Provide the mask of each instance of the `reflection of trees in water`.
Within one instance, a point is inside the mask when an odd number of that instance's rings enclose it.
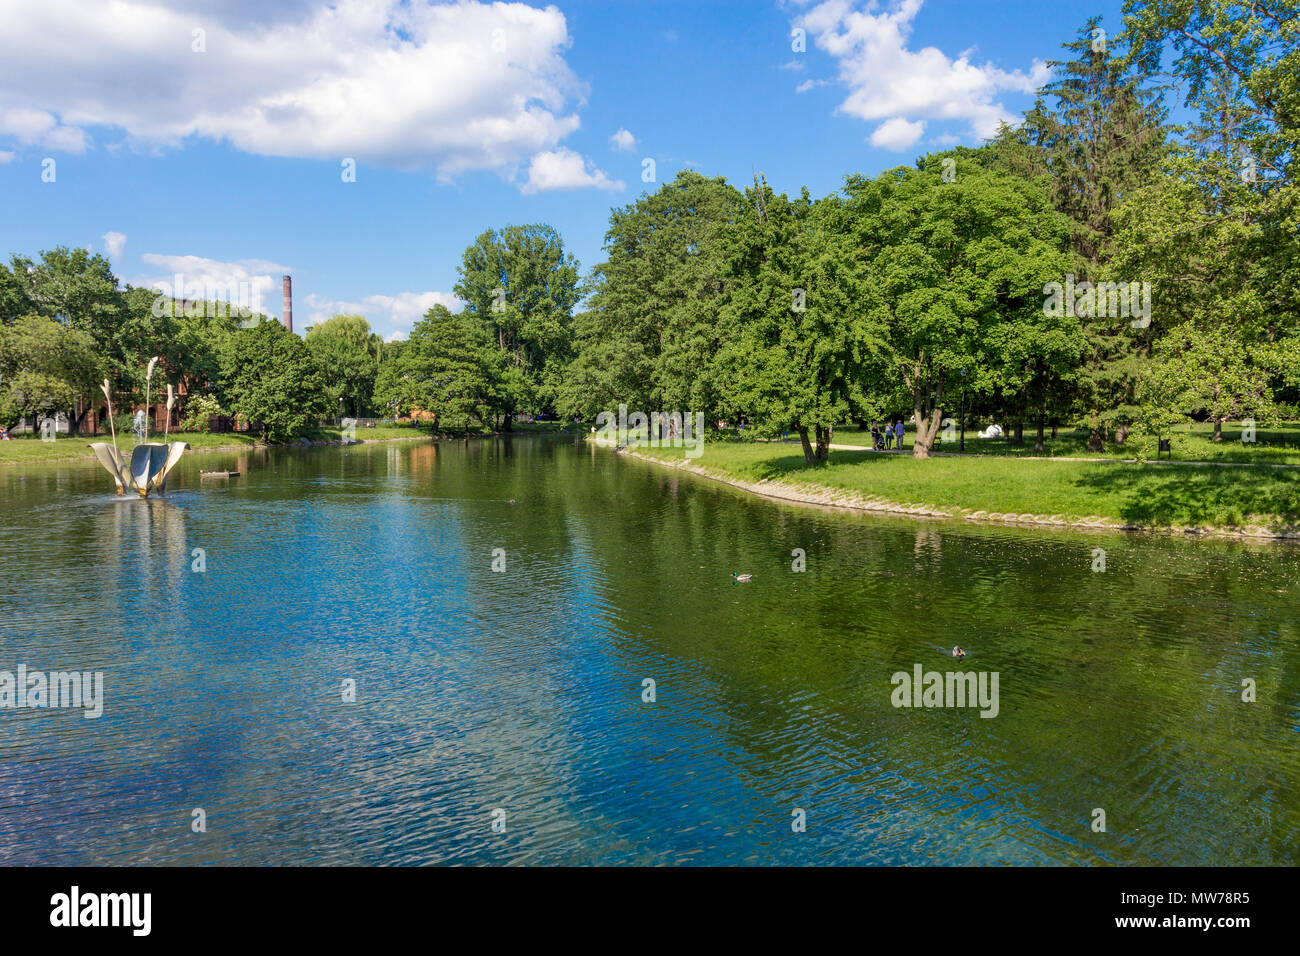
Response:
[[[979,782],[998,784],[1000,798],[1053,831],[1083,838],[1078,856],[1092,857],[1085,810],[1109,802],[1122,817],[1126,836],[1104,844],[1113,859],[1257,863],[1261,839],[1272,862],[1298,862],[1300,760],[1291,742],[1300,705],[1300,665],[1281,651],[1300,640],[1300,623],[1292,607],[1300,552],[1285,546],[962,526],[840,515],[764,502],[718,486],[621,458],[611,470],[580,470],[565,480],[580,525],[603,562],[603,594],[630,653],[692,661],[724,698],[730,734],[748,757],[777,776],[790,756],[784,743],[808,718],[780,701],[810,695],[817,701],[819,733],[832,732],[865,763],[878,758],[900,767],[921,760],[960,792],[959,768],[980,764]],[[1002,715],[971,727],[968,715],[899,716],[887,707],[888,674],[921,661],[927,668],[948,669],[942,651],[956,642],[973,653],[962,667],[1001,671]],[[1240,703],[1242,676],[1260,680],[1261,704]],[[788,554],[794,546],[807,549],[808,572],[791,574]],[[1091,572],[1091,548],[1108,548],[1108,571]],[[754,572],[753,584],[731,588],[732,570]],[[1197,822],[1174,819],[1196,805]],[[1048,836],[1053,853],[1067,853]]]
[[[941,544],[941,535],[931,527],[921,524],[916,528],[913,547],[913,553],[918,571],[924,560],[940,561],[942,549]]]

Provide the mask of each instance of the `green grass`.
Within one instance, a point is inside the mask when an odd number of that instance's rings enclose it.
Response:
[[[1170,434],[1173,460],[1251,463],[1300,464],[1300,423],[1291,422],[1257,429],[1254,443],[1243,443],[1241,423],[1228,423],[1223,426],[1223,441],[1216,443],[1212,441],[1212,425],[1198,423],[1176,426]],[[1055,440],[1045,431],[1045,452],[1034,453],[1035,428],[1025,428],[1023,446],[1013,445],[1009,439],[979,439],[976,428],[967,427],[964,452],[959,451],[958,440],[936,444],[935,452],[973,456],[1026,457],[1075,457],[1123,459],[1137,457],[1139,443],[1136,437],[1121,447],[1107,441],[1103,452],[1089,452],[1087,430],[1059,429]],[[835,429],[832,443],[871,446],[870,431],[859,431],[854,425]],[[913,427],[908,423],[905,442],[909,449],[914,438]],[[1147,450],[1148,457],[1155,458],[1155,451],[1153,446]]]
[[[8,442],[0,442],[0,465],[17,463],[93,459],[93,451],[88,447],[91,442],[112,441],[109,435],[61,435],[51,442],[44,442],[37,436],[23,434]],[[252,447],[259,444],[257,435],[246,432],[219,433],[171,432],[167,440],[185,441],[196,451],[218,448]],[[417,424],[405,423],[373,427],[356,426],[355,437],[360,442],[389,440],[432,438],[429,430]],[[583,427],[559,422],[515,423],[515,433],[528,434],[581,431]],[[326,426],[311,431],[304,437],[313,442],[338,442],[342,436],[342,427]],[[118,435],[118,447],[128,452],[135,444],[133,436]],[[493,433],[485,428],[456,434],[485,435]],[[151,434],[151,440],[162,441],[160,434]]]
[[[112,441],[108,435],[61,435],[51,442],[42,441],[38,436],[21,435],[8,442],[0,442],[0,464],[85,459],[93,459],[93,451],[88,447],[91,442]],[[258,444],[257,435],[245,432],[219,433],[173,432],[168,434],[168,440],[188,442],[193,450],[236,447],[251,447]],[[411,425],[391,425],[372,428],[356,427],[355,437],[360,441],[429,437],[427,432]],[[326,426],[312,431],[306,436],[309,441],[325,442],[338,441],[342,438],[342,427]],[[118,435],[118,447],[128,452],[135,444],[133,436]],[[159,433],[150,435],[151,440],[161,441],[163,436]]]
[[[726,441],[708,443],[694,465],[745,481],[774,480],[845,489],[882,500],[945,509],[1062,516],[1070,521],[1093,516],[1147,527],[1230,527],[1254,525],[1276,528],[1300,522],[1300,469],[1220,467],[1183,464],[1025,461],[1007,457],[971,456],[917,460],[908,455],[833,450],[827,466],[807,467],[798,446]],[[681,448],[635,448],[638,453],[666,459],[682,458]]]

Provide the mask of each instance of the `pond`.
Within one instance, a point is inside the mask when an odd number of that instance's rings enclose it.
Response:
[[[103,672],[102,715],[81,707],[0,707],[0,864],[1293,864],[1300,861],[1300,550],[1288,545],[971,526],[818,510],[776,503],[559,436],[187,455],[163,499],[119,499],[95,463],[0,468],[0,672]],[[919,670],[997,675],[997,706],[897,706],[901,681]],[[199,479],[199,467],[243,472],[231,480]]]

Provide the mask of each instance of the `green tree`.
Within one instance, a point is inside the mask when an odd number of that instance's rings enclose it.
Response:
[[[847,182],[847,209],[864,277],[859,295],[860,306],[885,332],[887,355],[885,371],[910,399],[915,433],[913,456],[928,458],[942,422],[944,406],[963,369],[971,370],[973,357],[997,344],[1018,343],[1024,354],[1050,364],[1060,345],[1030,346],[1031,339],[1050,317],[1045,315],[1043,288],[1062,274],[1068,225],[1034,183],[959,159],[945,178],[943,157],[933,156],[919,169],[897,168],[871,180],[852,175]],[[1068,325],[1053,331],[1068,337]],[[996,374],[976,367],[977,376]]]
[[[790,428],[799,434],[807,464],[826,462],[833,429],[849,415],[854,394],[863,390],[862,376],[879,364],[884,342],[869,316],[853,307],[858,276],[841,202],[835,196],[813,203],[806,188],[796,201],[774,193],[766,183],[758,181],[745,195],[744,210],[727,240],[730,298],[724,309],[724,326],[731,331],[717,358],[718,380],[727,383],[723,388],[726,412],[747,415],[759,435],[777,435]]]
[[[226,400],[222,404],[250,420],[261,423],[261,436],[264,441],[278,443],[290,441],[317,427],[321,418],[333,411],[327,404],[324,377],[303,340],[275,321],[263,321],[249,328],[237,330],[231,337],[222,355],[221,368]]]
[[[465,250],[454,291],[465,302],[467,317],[488,332],[510,373],[504,376],[498,399],[507,430],[516,411],[543,411],[555,408],[564,370],[572,356],[572,312],[579,299],[578,262],[565,251],[559,233],[547,224],[535,224],[485,231]]]
[[[1071,56],[1051,63],[1056,78],[1043,91],[1053,102],[1052,108],[1038,108],[1025,119],[1051,183],[1053,203],[1071,222],[1071,247],[1076,256],[1070,271],[1080,282],[1139,281],[1139,276],[1115,275],[1107,268],[1114,251],[1112,214],[1128,195],[1157,179],[1170,149],[1162,89],[1152,84],[1153,73],[1140,58],[1129,56],[1124,37],[1108,37],[1101,28],[1101,17],[1091,17],[1065,49]],[[1135,388],[1158,328],[1135,336],[1129,317],[1096,312],[1083,318],[1084,346],[1082,362],[1070,379],[1082,423],[1090,430],[1089,449],[1099,452],[1112,431],[1120,442],[1136,415]]]
[[[1185,104],[1195,112],[1182,149],[1166,164],[1165,175],[1132,194],[1114,217],[1126,267],[1143,270],[1153,278],[1160,322],[1168,338],[1159,349],[1179,387],[1147,390],[1176,403],[1169,411],[1210,418],[1220,441],[1224,421],[1246,414],[1264,418],[1273,411],[1273,386],[1293,387],[1300,342],[1300,194],[1295,177],[1300,126],[1300,5],[1293,0],[1188,0],[1174,4],[1128,1],[1124,9],[1136,60],[1151,71],[1171,57],[1170,70],[1186,90]]]
[[[25,285],[7,266],[0,262],[0,324],[9,324],[19,317],[34,312],[33,304],[27,296]]]
[[[100,348],[110,353],[120,313],[118,281],[107,258],[81,248],[71,249],[61,246],[41,253],[37,262],[17,255],[11,259],[11,273],[21,286],[23,295],[39,314],[62,321],[89,334]]]
[[[442,305],[434,305],[415,326],[401,352],[381,369],[375,402],[403,414],[424,413],[430,417],[430,426],[435,432],[449,425],[460,425],[468,430],[471,418],[483,419],[495,398],[492,378],[484,363],[486,350],[471,316],[453,314]]]
[[[705,411],[709,421],[720,407],[722,386],[713,372],[713,358],[725,340],[718,319],[728,281],[723,238],[736,221],[743,204],[741,194],[721,177],[710,179],[688,169],[630,205],[612,211],[605,241],[606,260],[595,267],[587,284],[588,308],[574,319],[575,356],[567,372],[560,411],[589,419],[624,402],[643,411]]]
[[[382,344],[382,338],[372,331],[366,319],[359,315],[340,314],[307,329],[305,340],[332,391],[331,406],[337,406],[341,397],[344,412],[352,417],[370,413]]]
[[[31,314],[0,326],[0,422],[10,427],[26,417],[65,412],[75,431],[77,419],[75,408],[77,397],[93,392],[102,374],[103,363],[89,333],[44,316]]]

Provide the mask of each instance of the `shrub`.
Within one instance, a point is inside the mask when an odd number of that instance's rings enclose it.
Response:
[[[188,398],[185,407],[185,417],[180,426],[182,431],[208,433],[210,417],[216,415],[229,415],[212,395],[196,394]]]

